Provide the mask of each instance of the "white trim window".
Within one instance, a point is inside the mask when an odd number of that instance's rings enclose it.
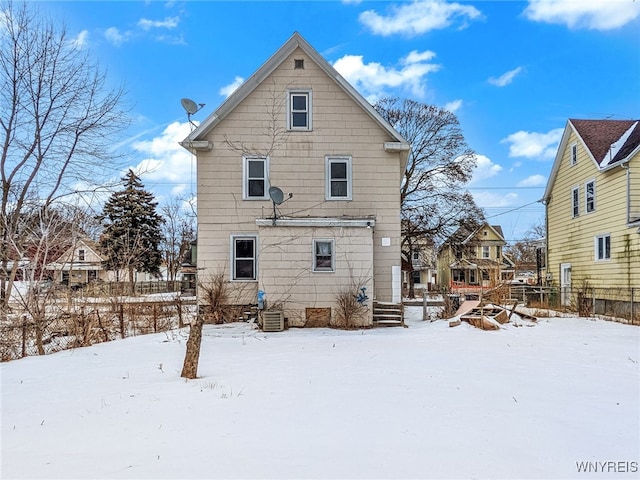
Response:
[[[591,180],[585,183],[585,211],[588,213],[595,211],[596,207],[596,189],[595,180]]]
[[[572,190],[572,217],[575,218],[579,216],[579,187],[574,187]]]
[[[308,131],[312,130],[312,94],[310,90],[297,90],[295,91],[289,91],[287,99],[287,129],[291,130]]]
[[[605,261],[611,259],[611,239],[610,234],[604,234],[595,237],[595,261]]]
[[[85,261],[85,250],[83,249],[78,249],[78,261]]]
[[[231,262],[232,280],[241,281],[253,281],[257,280],[257,243],[258,239],[257,235],[231,235]]]
[[[578,158],[577,148],[577,143],[575,143],[571,145],[571,166],[573,166],[577,164]]]
[[[268,179],[269,161],[269,157],[263,157],[243,156],[243,200],[262,200],[269,199],[268,194],[269,184]]]
[[[335,241],[332,239],[313,239],[313,272],[335,272]]]
[[[350,156],[326,156],[325,161],[326,171],[325,175],[326,181],[326,189],[325,196],[326,200],[352,200],[352,160]]]
[[[484,259],[489,259],[490,257],[490,246],[488,245],[483,245],[482,247],[481,245],[482,257]]]

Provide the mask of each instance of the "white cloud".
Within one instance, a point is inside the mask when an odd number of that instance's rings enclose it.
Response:
[[[461,99],[457,99],[452,101],[445,104],[443,108],[448,111],[452,113],[456,113],[462,106],[463,102]]]
[[[511,192],[504,194],[497,193],[490,191],[474,191],[472,193],[475,203],[481,208],[499,208],[510,207],[518,204],[519,200],[519,197],[517,193]]]
[[[89,33],[87,30],[82,30],[75,38],[71,39],[71,45],[75,48],[80,50],[87,46]]]
[[[223,87],[219,90],[219,94],[228,97],[238,88],[241,86],[245,79],[239,76],[236,76],[233,82]]]
[[[517,75],[522,71],[522,67],[518,67],[505,73],[499,77],[495,78],[496,77],[490,77],[488,81],[491,84],[499,87],[503,87],[510,84]]]
[[[440,66],[429,62],[435,57],[435,53],[430,51],[419,52],[413,51],[399,61],[399,68],[391,67],[386,67],[377,62],[365,63],[361,55],[346,55],[334,62],[333,67],[344,77],[363,95],[369,99],[383,96],[386,88],[393,88],[406,89],[413,95],[417,97],[423,97],[425,93],[426,74],[440,70]]]
[[[475,154],[474,156],[476,160],[476,166],[474,170],[472,175],[472,179],[470,183],[476,183],[493,177],[499,174],[503,169],[500,165],[492,162],[488,157],[483,155]]]
[[[535,21],[559,24],[563,24],[571,28],[585,28],[595,30],[608,30],[621,27],[640,17],[640,2],[629,0],[529,0],[529,4],[523,13],[529,19]]]
[[[145,157],[133,168],[136,173],[141,175],[144,181],[175,183],[174,189],[184,185],[190,184],[192,177],[196,173],[192,155],[178,143],[186,138],[190,131],[190,123],[173,122],[167,126],[160,135],[149,140],[134,142],[132,146],[135,151]]]
[[[402,34],[408,36],[416,36],[433,30],[446,28],[456,21],[460,21],[460,27],[464,28],[469,20],[482,18],[481,12],[471,5],[463,5],[455,2],[451,3],[440,0],[421,0],[407,4],[393,5],[388,9],[388,15],[381,15],[374,10],[368,10],[361,13],[359,17],[360,22],[370,29],[375,34],[386,36],[397,34]]]
[[[116,46],[119,46],[129,40],[130,34],[125,32],[126,33],[121,33],[118,28],[114,27],[109,27],[105,32],[105,37],[108,41]]]
[[[149,30],[153,28],[163,28],[172,29],[178,26],[180,20],[177,16],[175,17],[168,17],[163,20],[150,20],[145,18],[139,19],[137,26],[144,30]]]
[[[540,174],[534,174],[519,182],[517,184],[518,187],[532,187],[546,185],[547,180],[545,176]]]
[[[552,159],[555,157],[559,142],[562,136],[564,128],[559,128],[551,130],[547,133],[543,133],[520,131],[516,132],[501,140],[501,143],[509,143],[509,157],[516,157],[534,158],[545,159]]]

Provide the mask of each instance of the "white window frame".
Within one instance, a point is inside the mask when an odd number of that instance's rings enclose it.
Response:
[[[326,155],[325,160],[325,200],[337,200],[348,201],[352,200],[352,156]],[[347,192],[346,196],[332,196],[332,192],[331,187],[333,179],[331,177],[331,165],[334,163],[346,163],[346,172]]]
[[[292,90],[288,91],[287,100],[287,130],[294,131],[312,131],[312,91],[309,89],[302,89],[300,90]],[[305,96],[307,101],[306,109],[307,119],[307,125],[302,127],[293,125],[293,114],[296,113],[306,112],[303,110],[293,111],[293,96]]]
[[[313,239],[313,249],[312,254],[313,262],[313,272],[318,273],[331,273],[335,272],[335,240],[333,239],[320,238],[318,239]],[[326,243],[330,244],[331,248],[331,267],[319,267],[317,264],[317,257],[316,248],[318,243]]]
[[[577,143],[573,143],[570,148],[571,150],[571,156],[570,165],[573,166],[577,164],[578,159],[578,155],[577,148],[578,148]]]
[[[579,206],[580,206],[579,194],[580,188],[578,187],[574,187],[571,192],[572,212],[572,218],[577,218],[580,214],[580,210]]]
[[[269,188],[269,157],[257,156],[243,155],[243,178],[242,182],[243,200],[268,200],[269,198],[268,192]],[[249,181],[258,179],[258,177],[252,178],[249,177],[249,163],[252,161],[264,161],[264,178],[262,179],[264,182],[264,194],[261,196],[249,196]]]
[[[86,257],[86,250],[84,249],[78,249],[78,261],[85,261]]]
[[[490,246],[488,245],[482,245],[481,248],[481,258],[485,259],[489,259],[490,257]]]
[[[585,190],[585,212],[588,213],[594,212],[596,209],[596,184],[595,179],[591,179],[585,183],[584,192]],[[593,185],[592,201],[590,203],[588,191],[589,185]],[[590,206],[591,203],[591,208]]]
[[[594,239],[594,257],[596,262],[608,261],[611,260],[611,234],[605,234],[597,235]]]
[[[230,262],[231,280],[241,282],[252,282],[257,281],[258,275],[258,236],[254,234],[233,234],[230,238]],[[249,259],[253,261],[253,270],[251,278],[238,278],[236,268],[236,262],[240,258],[236,258],[236,240],[253,240],[253,257],[239,257],[242,259]]]

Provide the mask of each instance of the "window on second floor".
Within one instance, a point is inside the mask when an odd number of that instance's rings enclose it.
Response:
[[[595,180],[591,180],[585,184],[585,210],[587,213],[595,211],[596,207],[595,198],[596,193],[595,188]]]
[[[611,257],[611,239],[609,234],[603,234],[595,237],[595,260],[598,261],[609,260]]]
[[[325,158],[326,166],[326,187],[325,198],[328,200],[352,200],[352,178],[351,157],[332,157],[328,156]]]
[[[575,186],[572,190],[572,217],[574,218],[579,216],[579,188]]]
[[[311,130],[312,128],[311,108],[312,104],[311,99],[311,91],[289,91],[288,104],[287,129],[290,130]]]
[[[268,157],[253,157],[243,156],[243,199],[256,199],[261,200],[268,199]]]
[[[490,258],[490,246],[486,245],[483,245],[482,248],[482,257],[483,259],[487,259]]]
[[[78,260],[81,261],[85,261],[85,250],[83,249],[78,249]]]

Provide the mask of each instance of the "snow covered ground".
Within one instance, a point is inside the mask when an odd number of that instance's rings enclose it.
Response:
[[[598,478],[640,478],[640,328],[601,320],[570,318],[541,319],[534,327],[507,325],[497,331],[482,331],[465,324],[451,329],[445,321],[421,322],[421,307],[409,307],[409,328],[384,328],[360,331],[321,329],[292,329],[279,333],[263,333],[244,323],[205,327],[198,379],[189,381],[180,378],[187,330],[138,337],[1,364],[1,478],[13,478],[154,478]]]

